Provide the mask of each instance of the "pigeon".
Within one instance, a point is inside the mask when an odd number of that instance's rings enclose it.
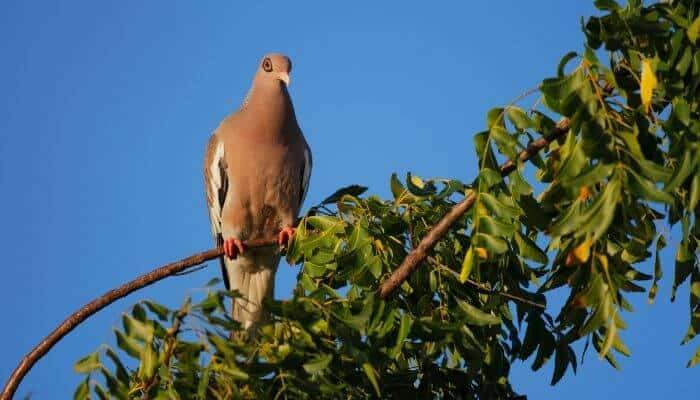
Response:
[[[250,337],[259,325],[270,318],[262,307],[263,299],[273,296],[275,275],[281,256],[278,247],[245,248],[245,240],[276,237],[279,247],[287,246],[294,235],[295,222],[308,190],[312,164],[311,151],[298,124],[288,89],[292,64],[289,58],[281,54],[267,54],[260,61],[250,89],[240,108],[222,121],[211,136],[205,152],[204,173],[206,197],[213,236],[217,246],[223,246],[224,254],[220,259],[224,283],[227,290],[238,291],[241,297],[233,299],[232,318],[240,323],[244,333]]]

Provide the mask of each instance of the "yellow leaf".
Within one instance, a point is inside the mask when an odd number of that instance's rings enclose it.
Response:
[[[590,250],[592,243],[592,239],[588,238],[574,249],[571,253],[571,255],[576,263],[585,263],[589,259],[590,255]]]
[[[599,255],[597,255],[597,258],[600,263],[603,270],[607,272],[608,268],[609,268],[609,264],[607,256],[603,254]]]
[[[652,68],[650,61],[646,59],[642,61],[642,68],[640,90],[640,94],[642,103],[647,111],[647,113],[650,109],[653,91],[657,85],[657,79]]]
[[[413,175],[410,176],[411,182],[412,184],[421,189],[425,188],[425,184],[421,178],[417,176]]]
[[[462,268],[459,279],[463,284],[467,280],[473,268],[474,264],[474,256],[472,246],[470,246],[465,256],[464,260],[462,264]]]
[[[686,32],[688,37],[690,41],[694,43],[700,35],[700,17],[697,17],[693,22],[688,28]]]
[[[479,216],[487,216],[489,215],[488,208],[480,202],[477,202],[476,209],[476,214]]]
[[[385,249],[383,244],[379,239],[375,239],[374,244],[376,249],[380,252],[385,252]]]
[[[477,254],[479,258],[483,259],[487,259],[488,257],[488,252],[485,248],[481,247],[476,247],[475,249]]]
[[[579,191],[579,197],[578,195],[579,200],[585,201],[586,200],[591,197],[591,193],[587,186],[582,186]]]

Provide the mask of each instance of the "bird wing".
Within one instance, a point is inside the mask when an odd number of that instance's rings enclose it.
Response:
[[[229,183],[227,172],[227,166],[224,155],[224,144],[219,139],[217,135],[213,134],[209,140],[205,154],[204,169],[204,179],[207,203],[213,237],[217,246],[223,246],[223,240],[222,229],[223,223],[222,210],[228,193]],[[225,287],[229,289],[228,275],[226,272],[223,256],[220,258]]]
[[[301,180],[299,202],[299,208],[300,210],[308,192],[309,185],[313,163],[312,154],[310,148],[304,140],[304,161],[300,176],[301,176]]]

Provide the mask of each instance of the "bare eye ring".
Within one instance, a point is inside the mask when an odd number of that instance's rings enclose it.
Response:
[[[265,72],[271,72],[273,68],[271,60],[269,58],[266,58],[263,60],[262,67]]]

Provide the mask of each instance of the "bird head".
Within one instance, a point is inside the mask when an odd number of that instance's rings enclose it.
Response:
[[[290,82],[290,75],[292,67],[291,59],[284,55],[275,53],[271,53],[264,56],[260,62],[257,74],[259,77],[267,81],[277,81],[283,83],[288,86]]]

